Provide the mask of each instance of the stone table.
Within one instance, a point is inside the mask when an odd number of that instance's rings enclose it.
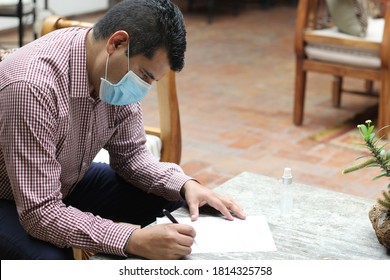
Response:
[[[347,260],[390,259],[390,255],[386,248],[379,244],[368,217],[368,212],[375,202],[374,200],[318,188],[296,183],[292,183],[294,205],[292,214],[288,217],[282,216],[280,212],[281,184],[280,180],[252,173],[244,172],[215,189],[216,192],[233,197],[240,203],[247,215],[264,215],[267,220],[278,251],[264,252],[207,253],[189,255],[185,259],[194,260],[227,260],[231,259],[248,260],[262,259],[273,260],[317,260],[328,259]],[[188,217],[188,208],[181,208],[172,213],[176,217]],[[219,214],[209,208],[203,208],[200,212],[203,216]],[[113,258],[105,255],[97,255],[93,259],[108,259]]]

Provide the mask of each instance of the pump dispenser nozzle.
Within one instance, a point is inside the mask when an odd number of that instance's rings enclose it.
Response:
[[[282,178],[284,184],[291,184],[292,182],[292,173],[291,168],[286,167],[285,169],[284,167],[284,172]]]
[[[292,187],[292,177],[293,179],[291,168],[286,167],[288,168],[284,168],[284,170],[282,178],[281,201],[281,212],[282,216],[289,216],[292,214],[293,210],[293,194],[291,189]]]

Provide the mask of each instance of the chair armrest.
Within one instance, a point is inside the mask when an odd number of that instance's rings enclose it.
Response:
[[[55,16],[50,16],[45,19],[45,20],[42,26],[41,34],[42,36],[47,34],[48,33],[61,28],[72,27],[80,27],[89,28],[93,26],[93,24],[88,22],[77,21],[69,20],[63,17]]]
[[[162,79],[157,82],[157,87],[160,119],[161,139],[163,144],[161,161],[173,162],[178,164],[180,163],[182,146],[181,137],[181,130],[179,110],[178,100],[176,91],[175,72],[170,70]]]
[[[161,132],[160,128],[148,126],[144,126],[145,132],[146,134],[153,135],[159,137],[161,136]]]

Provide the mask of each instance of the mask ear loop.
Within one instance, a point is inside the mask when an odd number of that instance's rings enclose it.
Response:
[[[131,42],[128,42],[127,51],[127,59],[128,69],[128,73],[130,71],[129,62],[129,43]]]
[[[108,65],[109,58],[109,54],[108,53],[106,58],[105,73],[105,79],[107,80]]]

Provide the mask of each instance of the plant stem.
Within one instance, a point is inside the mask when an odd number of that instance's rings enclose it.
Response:
[[[375,147],[374,143],[370,140],[368,140],[367,142],[366,140],[366,145],[373,155],[373,158],[374,156],[376,162],[385,173],[386,175],[384,176],[389,177],[390,177],[390,171],[386,163],[385,156],[382,156],[381,153],[382,149],[380,148]]]

